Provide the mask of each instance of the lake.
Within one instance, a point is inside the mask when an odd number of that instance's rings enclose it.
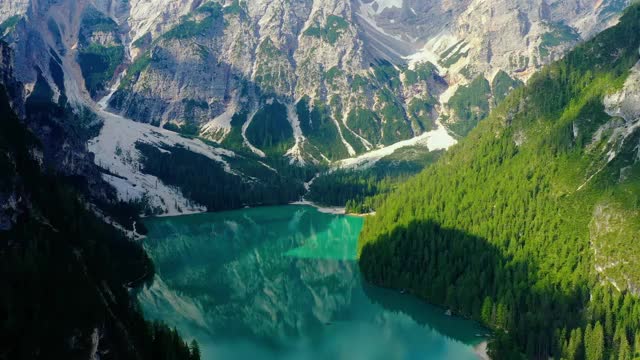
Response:
[[[428,305],[409,295],[368,285],[361,280],[357,262],[357,240],[363,224],[363,218],[322,213],[313,207],[289,205],[185,216],[147,219],[146,224],[149,230],[145,245],[156,266],[157,274],[153,285],[139,290],[137,295],[146,318],[161,320],[178,329],[185,339],[196,338],[205,359],[462,359],[478,359],[473,348],[485,340],[486,329],[474,322],[446,315],[444,309]]]

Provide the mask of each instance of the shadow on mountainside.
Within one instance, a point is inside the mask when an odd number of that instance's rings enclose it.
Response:
[[[414,221],[406,226],[398,227],[391,232],[365,245],[361,252],[360,267],[364,278],[369,282],[383,287],[403,289],[429,302],[449,308],[456,314],[475,319],[497,330],[496,340],[490,345],[494,358],[508,358],[521,357],[516,353],[523,352],[530,358],[545,358],[559,350],[553,340],[557,330],[581,327],[585,324],[584,311],[590,297],[585,284],[569,288],[559,288],[546,279],[533,259],[518,259],[505,255],[485,239],[458,230],[443,228],[438,224],[430,221]],[[421,322],[419,316],[412,315],[417,322]],[[382,306],[394,306],[381,301]],[[380,301],[374,295],[372,301]],[[416,314],[410,310],[407,314]]]

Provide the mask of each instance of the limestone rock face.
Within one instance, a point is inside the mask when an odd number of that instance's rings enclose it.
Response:
[[[197,133],[229,147],[248,149],[259,155],[286,155],[297,161],[325,162],[344,158],[413,137],[437,128],[440,120],[463,121],[449,101],[459,88],[482,76],[491,82],[498,72],[510,80],[525,80],[539,67],[561,56],[569,48],[615,22],[628,1],[624,0],[315,0],[208,0],[3,0],[0,21],[16,15],[28,19],[17,24],[8,39],[16,49],[16,72],[25,84],[35,84],[39,72],[51,85],[56,96],[63,92],[75,104],[91,104],[98,99],[112,111],[134,120]],[[282,142],[295,147],[275,153],[251,139],[270,137],[264,130],[260,111],[279,109],[293,131],[293,138]],[[47,64],[52,55],[60,59],[64,81],[56,81]],[[489,106],[496,102],[493,87],[487,94]]]
[[[0,23],[1,23],[14,16],[18,16],[22,15],[26,12],[29,5],[30,0],[3,0],[0,4]]]
[[[456,75],[466,68],[466,73],[492,75],[500,69],[524,79],[541,66],[559,57],[569,48],[579,41],[589,38],[617,21],[617,15],[628,5],[629,1],[573,0],[495,0],[429,1],[409,0],[390,2],[360,0],[359,17],[376,24],[380,30],[402,41],[409,43],[415,48],[422,48],[423,57],[428,56],[441,61],[441,65]],[[412,59],[421,59],[419,51]]]

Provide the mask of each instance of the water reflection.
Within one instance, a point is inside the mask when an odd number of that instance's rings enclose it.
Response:
[[[146,245],[156,264],[158,274],[153,286],[141,290],[138,296],[145,313],[150,318],[161,319],[199,341],[206,358],[240,358],[255,357],[269,359],[295,358],[404,359],[475,359],[472,346],[482,341],[477,335],[484,331],[474,323],[445,316],[443,311],[392,291],[363,286],[355,260],[357,238],[362,226],[362,219],[320,213],[313,208],[301,206],[286,206],[150,220],[147,224],[150,230]]]

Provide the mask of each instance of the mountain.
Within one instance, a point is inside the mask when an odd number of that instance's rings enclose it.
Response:
[[[192,358],[198,353],[162,325],[145,323],[129,297],[128,288],[153,278],[153,266],[136,240],[145,232],[138,215],[178,214],[285,203],[300,199],[315,182],[320,190],[310,194],[313,200],[352,201],[350,207],[378,213],[367,219],[360,243],[360,267],[367,280],[379,285],[402,289],[484,323],[496,332],[491,347],[493,358],[629,359],[640,352],[637,256],[639,155],[638,86],[640,79],[640,6],[634,5],[620,18],[629,0],[255,0],[3,0],[0,5],[0,222],[2,287],[10,290],[0,294],[1,340],[0,358]],[[429,165],[426,171],[402,185],[387,178],[400,172],[402,179]],[[374,197],[354,205],[353,195]],[[329,177],[315,176],[329,168]],[[354,175],[351,169],[370,171]]]
[[[491,345],[494,358],[550,358],[579,359],[630,358],[640,350],[640,310],[637,236],[640,230],[640,156],[640,114],[637,100],[640,75],[640,6],[632,5],[617,25],[571,51],[561,60],[550,65],[531,77],[526,86],[515,91],[460,143],[452,148],[435,164],[391,194],[366,223],[360,239],[360,266],[367,279],[375,284],[407,290],[420,297],[481,321],[498,333]]]
[[[253,133],[264,126],[252,123],[254,116],[265,110],[280,113],[283,118],[280,125],[286,127],[285,115],[293,130],[273,140],[288,145],[277,153],[285,153],[297,161],[335,160],[413,137],[436,128],[440,96],[451,85],[465,85],[481,75],[495,82],[484,89],[488,108],[491,97],[497,102],[509,88],[517,86],[516,79],[525,79],[541,65],[560,55],[568,48],[614,21],[627,2],[576,1],[548,3],[544,1],[496,2],[468,1],[427,4],[409,1],[371,2],[334,0],[330,1],[307,1],[294,5],[284,1],[207,3],[188,15],[168,32],[156,35],[134,28],[130,33],[133,64],[109,103],[115,110],[137,120],[162,125],[171,122],[197,131],[213,140],[224,142],[229,132],[242,130],[243,144],[260,156],[273,150]],[[243,124],[232,124],[230,115],[241,111],[250,114]],[[272,109],[271,100],[285,106]],[[470,120],[459,115],[457,121]]]
[[[199,358],[194,346],[190,347],[180,339],[177,333],[160,324],[147,323],[131,299],[128,288],[151,280],[154,274],[153,265],[139,244],[131,241],[118,228],[107,223],[87,206],[85,196],[76,189],[77,182],[48,168],[43,155],[46,151],[35,135],[26,129],[11,108],[4,83],[0,88],[0,244],[0,284],[4,290],[0,295],[0,338],[3,345],[0,351],[0,359],[175,359],[194,360]]]
[[[119,202],[116,190],[103,179],[85,142],[96,135],[97,116],[85,107],[73,108],[65,97],[61,60],[39,43],[36,35],[30,34],[32,42],[14,48],[0,39],[0,264],[0,285],[4,290],[0,296],[0,359],[175,359],[194,360],[199,358],[197,344],[187,345],[175,331],[161,324],[145,321],[129,293],[129,288],[152,281],[154,273],[153,264],[139,243],[131,241],[146,232],[138,216],[140,209],[133,205]],[[26,84],[18,79],[28,75],[24,54],[38,63],[49,65],[43,70],[35,66],[35,84]],[[9,18],[1,32],[24,25],[21,21]],[[27,3],[2,2],[4,17],[6,6],[17,9]],[[37,54],[44,54],[45,63]]]
[[[23,103],[35,93],[58,106],[69,120],[61,122],[66,134],[56,141],[58,169],[88,177],[96,185],[104,180],[117,189],[119,200],[139,202],[147,213],[178,213],[226,208],[211,201],[223,188],[232,200],[221,202],[233,207],[284,202],[300,198],[314,173],[342,159],[365,155],[348,163],[374,162],[396,149],[391,144],[416,145],[428,151],[446,149],[471,130],[481,119],[543,64],[563,54],[569,48],[615,22],[628,1],[615,0],[563,1],[410,1],[310,0],[294,3],[287,1],[236,1],[12,0],[1,3],[0,32],[12,50],[15,79],[26,86],[18,102]],[[209,177],[196,179],[203,164],[224,179],[223,185]],[[169,150],[177,146],[188,150],[177,155]],[[192,193],[195,184],[209,192]],[[384,146],[382,155],[366,155]],[[50,142],[48,134],[41,134],[40,141]],[[97,186],[103,196],[110,190]],[[43,129],[36,122],[30,129]],[[174,166],[180,170],[170,178]],[[60,146],[72,141],[75,146]]]

